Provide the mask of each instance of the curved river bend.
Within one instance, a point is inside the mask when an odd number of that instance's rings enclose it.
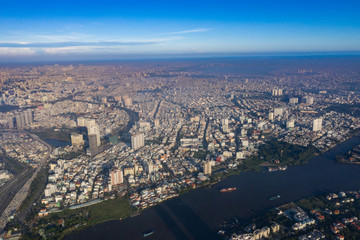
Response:
[[[338,164],[334,162],[335,156],[348,151],[355,145],[360,144],[360,137],[353,137],[320,156],[314,157],[306,165],[289,167],[286,171],[270,172],[249,172],[229,177],[210,188],[198,189],[173,199],[167,201],[157,206],[147,209],[140,215],[120,221],[111,221],[94,226],[68,236],[67,239],[144,239],[143,232],[155,229],[155,233],[145,239],[218,239],[216,229],[224,220],[236,217],[244,221],[262,213],[268,209],[312,195],[324,192],[338,192],[344,190],[360,190],[360,165]],[[238,187],[236,191],[225,193],[220,193],[219,188],[228,186]],[[268,198],[277,194],[281,195],[280,199],[269,202]]]

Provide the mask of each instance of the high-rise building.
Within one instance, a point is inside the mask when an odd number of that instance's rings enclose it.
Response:
[[[222,119],[222,130],[224,133],[228,133],[229,132],[228,125],[228,119]]]
[[[135,175],[135,167],[131,166],[127,167],[125,167],[124,170],[123,175],[126,176],[131,175]]]
[[[94,125],[89,128],[88,129],[88,133],[89,137],[91,135],[96,135],[97,142],[97,146],[100,146],[101,144],[100,132],[99,127],[98,125]]]
[[[272,89],[272,96],[282,96],[283,94],[283,90],[281,89]]]
[[[30,123],[31,125],[34,121],[33,112],[32,110],[28,110],[29,120],[30,118]]]
[[[27,112],[27,111],[23,113],[24,117],[25,126],[29,125],[30,124],[30,120],[28,115]]]
[[[309,105],[312,105],[314,102],[314,97],[310,96],[305,96],[304,99],[305,99],[305,103]]]
[[[77,119],[77,123],[78,127],[85,127],[85,118],[81,117],[80,117],[78,118]]]
[[[243,152],[237,152],[236,155],[236,159],[244,159],[245,157]]]
[[[16,121],[16,125],[18,129],[24,128],[25,124],[23,121],[23,120],[20,114],[17,114],[15,117]]]
[[[114,99],[117,103],[118,102],[122,101],[122,97],[120,96],[115,96]]]
[[[277,96],[278,94],[278,90],[276,89],[272,89],[272,96]]]
[[[160,125],[159,119],[155,119],[154,122],[154,127],[159,127]]]
[[[283,108],[275,108],[274,111],[274,116],[281,116],[283,113]]]
[[[14,127],[14,118],[12,117],[8,117],[8,125],[10,129],[13,129]]]
[[[107,103],[107,97],[101,97],[101,103]]]
[[[24,112],[25,118],[25,123],[26,125],[30,125],[32,122],[32,111],[30,110],[28,110]]]
[[[27,124],[25,120],[25,113],[23,112],[21,112],[20,115],[23,126],[25,127]]]
[[[145,169],[148,174],[152,174],[150,173],[154,172],[154,166],[152,162],[150,161],[145,161],[144,164]]]
[[[144,134],[142,133],[137,133],[139,134],[132,135],[131,138],[131,145],[134,150],[136,150],[140,148],[145,145],[145,143]]]
[[[113,186],[118,185],[123,183],[123,171],[120,169],[115,169],[110,172],[111,184]]]
[[[71,140],[72,146],[82,146],[84,145],[84,141],[83,136],[82,134],[72,134],[71,136]]]
[[[136,124],[137,128],[141,131],[149,131],[151,130],[151,126],[150,122],[142,121],[137,121]]]
[[[96,123],[95,119],[85,119],[84,122],[85,127],[89,130],[91,127],[96,125]]]
[[[210,161],[206,161],[208,162],[204,162],[203,165],[203,173],[206,175],[211,175],[212,171],[212,166]]]
[[[275,113],[271,112],[269,114],[269,120],[273,120],[274,118],[274,114]]]
[[[132,105],[132,99],[128,96],[123,96],[123,102],[125,107],[131,107]]]
[[[316,118],[318,119],[314,119],[313,122],[313,131],[321,131],[322,127],[322,118]]]
[[[97,135],[95,134],[90,134],[89,137],[89,146],[91,154],[92,155],[94,155],[98,153],[97,137]]]
[[[241,135],[244,136],[247,134],[247,130],[243,128],[241,130]]]
[[[290,104],[297,104],[298,102],[298,98],[290,98],[289,101]]]
[[[286,122],[286,128],[294,128],[294,127],[295,120],[294,119],[290,119],[290,120]]]

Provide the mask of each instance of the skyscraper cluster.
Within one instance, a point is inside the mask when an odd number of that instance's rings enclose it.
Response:
[[[91,154],[94,155],[99,151],[99,147],[101,146],[101,138],[99,126],[96,123],[95,119],[88,119],[81,117],[80,117],[77,119],[77,123],[79,127],[86,127],[87,129],[89,142],[89,146]]]
[[[15,123],[13,117],[9,117],[8,120],[8,124],[10,129],[14,128],[16,123],[16,127],[19,129],[21,129],[32,124],[33,122],[33,114],[32,110],[27,110],[23,112],[21,112],[15,115]]]
[[[273,89],[272,92],[272,96],[282,96],[283,94],[283,90],[281,89]]]

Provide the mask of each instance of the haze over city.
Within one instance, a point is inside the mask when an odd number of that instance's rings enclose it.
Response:
[[[11,61],[72,60],[96,60],[136,58],[157,58],[233,56],[268,54],[303,54],[320,53],[333,54],[341,53],[352,54],[360,51],[360,20],[358,16],[360,2],[355,0],[342,2],[334,1],[229,1],[222,3],[216,1],[133,1],[103,1],[95,2],[66,0],[61,2],[33,1],[3,1],[0,11],[0,57],[2,62]]]
[[[211,1],[68,1],[6,1],[0,5],[0,240],[81,240],[146,239],[169,240],[250,240],[273,239],[283,240],[360,239],[360,1],[354,1]]]

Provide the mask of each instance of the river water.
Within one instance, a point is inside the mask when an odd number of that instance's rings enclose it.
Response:
[[[71,145],[71,143],[66,141],[59,140],[53,139],[46,139],[45,142],[55,147],[61,147],[69,145]]]
[[[327,192],[338,192],[344,190],[360,190],[360,165],[340,164],[335,163],[335,156],[348,151],[355,145],[360,144],[360,137],[355,137],[346,141],[322,155],[313,158],[305,165],[289,167],[286,171],[270,172],[249,172],[229,177],[210,188],[198,189],[173,199],[167,201],[157,206],[147,209],[140,215],[120,221],[111,221],[91,227],[67,237],[67,239],[144,239],[143,233],[149,230],[155,230],[155,233],[145,239],[178,239],[218,239],[216,231],[221,223],[228,219],[236,217],[241,221],[245,221],[274,207],[312,195]],[[219,188],[228,186],[237,187],[236,191],[225,193],[220,193]],[[281,199],[271,201],[267,198],[279,194]]]

